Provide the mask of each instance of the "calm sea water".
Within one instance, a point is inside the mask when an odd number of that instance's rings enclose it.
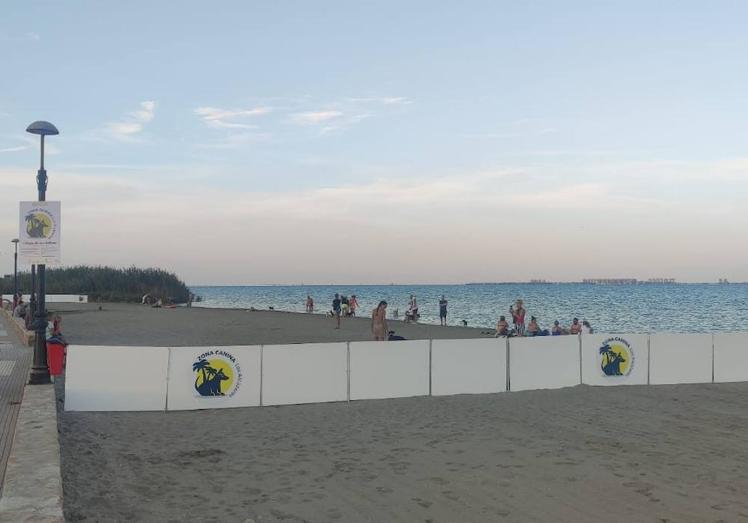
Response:
[[[460,325],[462,320],[475,327],[494,327],[500,313],[507,315],[509,306],[518,298],[523,299],[529,315],[537,316],[542,328],[549,328],[555,319],[568,326],[573,317],[588,320],[598,332],[620,333],[647,332],[704,332],[748,330],[748,284],[665,284],[617,285],[557,284],[481,284],[477,285],[431,285],[283,286],[192,287],[193,292],[205,300],[195,305],[207,307],[276,309],[303,312],[307,293],[313,295],[316,312],[330,311],[334,293],[357,296],[360,306],[360,315],[367,316],[381,299],[388,302],[388,317],[394,308],[399,310],[401,318],[407,308],[410,294],[416,294],[422,323],[438,323],[438,300],[444,294],[449,303],[448,324]]]

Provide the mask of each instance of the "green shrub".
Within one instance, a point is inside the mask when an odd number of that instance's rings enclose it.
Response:
[[[146,292],[156,298],[177,303],[187,302],[190,292],[187,286],[175,274],[159,269],[152,268],[144,269],[133,267],[121,269],[101,266],[77,266],[62,268],[47,268],[46,273],[46,294],[87,294],[90,301],[121,302],[140,302]],[[30,293],[31,285],[31,276],[28,271],[18,275],[20,292]],[[13,294],[13,275],[0,280],[0,288],[3,295]]]

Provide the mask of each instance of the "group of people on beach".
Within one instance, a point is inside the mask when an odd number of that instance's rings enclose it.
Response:
[[[551,328],[547,329],[541,328],[537,316],[530,316],[529,321],[525,320],[528,315],[522,299],[518,299],[509,308],[509,315],[500,315],[496,325],[495,336],[522,337],[591,334],[593,330],[591,324],[586,320],[581,321],[575,317],[568,326],[564,326],[556,319]],[[340,329],[342,317],[356,317],[359,304],[356,295],[346,296],[335,292],[328,316],[335,318],[335,329]],[[374,339],[380,341],[403,338],[394,336],[394,332],[389,330],[387,322],[387,302],[382,299],[373,310],[371,316],[371,331]],[[404,323],[416,323],[420,318],[418,302],[416,296],[411,293],[408,306],[403,319]],[[448,302],[443,294],[438,301],[440,325],[447,326]],[[309,293],[306,299],[305,308],[306,312],[310,313],[314,312],[314,300]],[[399,319],[399,309],[394,309],[391,315],[393,319]],[[467,326],[467,321],[462,321],[463,326]]]
[[[512,328],[504,315],[500,315],[499,319],[496,326],[496,336],[524,336],[533,337],[535,336],[592,334],[593,330],[591,325],[586,319],[581,322],[575,316],[568,328],[562,326],[557,319],[550,330],[541,328],[536,317],[531,315],[529,323],[525,323],[527,313],[522,299],[517,299],[515,304],[509,306],[509,314],[512,320]]]

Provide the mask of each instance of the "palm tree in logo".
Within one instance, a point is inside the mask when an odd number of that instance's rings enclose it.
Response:
[[[601,363],[601,368],[605,375],[612,376],[621,376],[622,374],[619,366],[626,361],[621,353],[614,351],[606,342],[599,350],[599,354],[603,356]]]
[[[198,372],[199,370],[202,374],[202,383],[205,383],[211,379],[217,373],[216,369],[212,368],[209,363],[206,359],[201,359],[196,362],[192,364],[193,372]]]

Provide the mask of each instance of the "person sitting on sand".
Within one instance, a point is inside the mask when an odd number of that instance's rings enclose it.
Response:
[[[341,300],[339,294],[335,292],[334,298],[332,302],[332,311],[333,315],[336,319],[336,325],[335,329],[340,329],[341,305]]]
[[[558,320],[555,320],[552,328],[551,332],[552,336],[561,335],[563,331],[560,325]]]
[[[402,336],[398,335],[397,334],[396,336],[395,331],[388,331],[388,341],[402,341],[407,339]]]
[[[387,301],[380,301],[377,307],[372,311],[371,329],[375,341],[385,341],[388,331],[386,316]]]
[[[509,332],[509,325],[506,320],[504,315],[501,315],[497,323],[496,328],[496,336],[508,336]]]
[[[536,316],[532,316],[529,323],[527,327],[527,335],[530,336],[537,336],[540,332],[540,328],[537,322]]]
[[[577,335],[581,332],[582,328],[582,326],[579,322],[578,318],[574,317],[569,329],[569,333],[573,335]]]

